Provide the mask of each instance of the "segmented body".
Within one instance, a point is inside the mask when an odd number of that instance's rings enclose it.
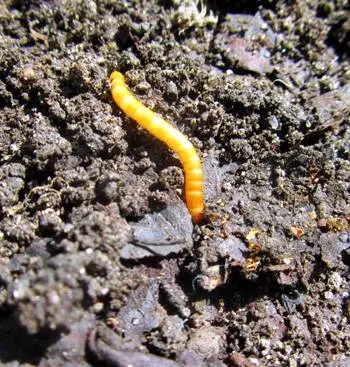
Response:
[[[110,75],[111,88],[112,96],[116,103],[124,113],[160,140],[164,142],[168,147],[176,152],[183,164],[185,176],[185,197],[187,206],[195,223],[200,222],[203,218],[204,209],[203,188],[203,174],[201,162],[194,147],[187,137],[162,118],[141,103],[129,90],[125,82],[124,76],[120,72],[116,71]]]

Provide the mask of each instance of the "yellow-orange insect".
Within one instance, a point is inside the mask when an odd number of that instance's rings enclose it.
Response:
[[[194,147],[186,136],[185,136],[170,124],[141,103],[129,90],[125,82],[124,76],[119,72],[116,71],[111,74],[110,78],[112,95],[116,103],[126,115],[134,120],[153,135],[165,143],[168,147],[176,152],[183,164],[185,176],[185,195],[187,206],[195,223],[200,222],[203,218],[204,209],[203,188],[203,173],[201,163]]]

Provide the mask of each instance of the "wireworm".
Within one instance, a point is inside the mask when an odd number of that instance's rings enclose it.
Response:
[[[129,117],[135,121],[153,135],[165,143],[168,147],[176,152],[180,159],[183,165],[185,177],[185,196],[188,209],[192,217],[193,222],[198,223],[203,219],[204,211],[203,184],[203,172],[201,162],[194,147],[187,137],[162,118],[141,103],[129,90],[125,82],[124,76],[119,71],[114,71],[110,77],[112,97],[121,110]]]

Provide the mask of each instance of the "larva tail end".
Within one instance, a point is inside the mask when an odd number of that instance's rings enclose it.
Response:
[[[110,80],[111,82],[115,81],[119,81],[123,83],[125,82],[124,77],[125,76],[121,75],[123,74],[117,71],[114,71],[110,76]]]

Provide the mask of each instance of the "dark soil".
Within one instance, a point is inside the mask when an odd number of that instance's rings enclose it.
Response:
[[[0,361],[5,366],[254,366],[350,366],[350,186],[350,8],[347,1],[192,1],[54,0],[40,1],[0,0],[0,160]],[[115,69],[125,74],[129,87],[142,101],[188,136],[200,153],[205,171],[206,219],[194,227],[183,201],[183,173],[176,155],[122,114],[111,98],[108,76]]]

